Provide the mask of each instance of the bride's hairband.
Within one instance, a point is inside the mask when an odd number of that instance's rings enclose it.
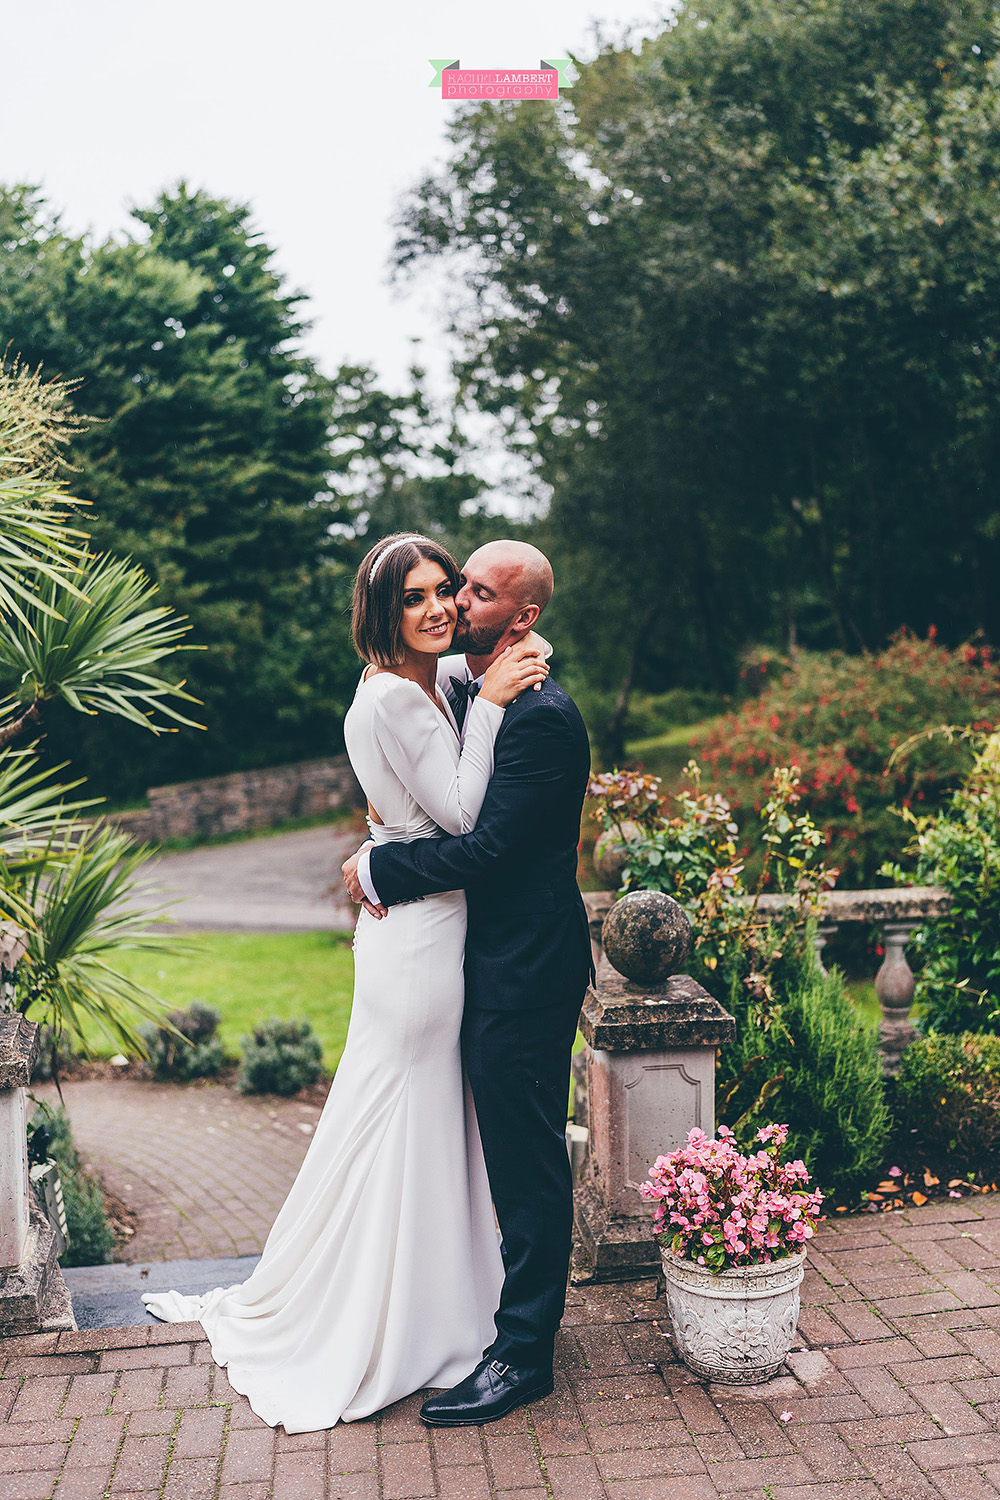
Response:
[[[371,567],[368,579],[368,586],[370,587],[377,571],[385,558],[402,545],[422,540],[422,537],[414,536],[405,536],[399,538],[388,546],[376,558]]]

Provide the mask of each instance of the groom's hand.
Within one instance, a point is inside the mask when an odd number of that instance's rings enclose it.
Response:
[[[367,899],[357,873],[361,850],[347,859],[342,865],[342,872],[345,884],[350,898],[353,903],[362,905],[375,919],[380,919],[387,914],[387,908],[375,905]]]

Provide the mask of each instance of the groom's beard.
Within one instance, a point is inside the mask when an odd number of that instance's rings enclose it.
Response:
[[[500,641],[508,630],[514,616],[497,626],[475,630],[470,628],[460,615],[452,641],[452,650],[476,657],[484,657],[492,655]]]

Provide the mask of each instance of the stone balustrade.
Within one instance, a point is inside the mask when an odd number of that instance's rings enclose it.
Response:
[[[821,965],[827,944],[842,924],[864,924],[881,927],[885,958],[873,981],[882,1011],[880,1032],[885,1071],[891,1074],[898,1069],[900,1054],[916,1034],[909,1017],[916,984],[906,956],[906,945],[916,928],[947,914],[951,908],[951,896],[942,887],[908,887],[852,891],[835,889],[825,895],[818,921],[816,946]],[[595,949],[599,953],[603,918],[616,900],[615,892],[605,891],[585,895]],[[794,895],[766,894],[757,899],[757,913],[763,921],[796,902]]]
[[[915,993],[915,979],[906,956],[906,945],[916,928],[950,912],[951,896],[941,887],[905,887],[858,891],[834,890],[824,896],[816,938],[817,955],[822,966],[824,949],[841,924],[862,923],[881,927],[884,957],[873,984],[882,1010],[880,1033],[884,1070],[888,1075],[897,1072],[902,1052],[917,1034],[908,1017]],[[795,901],[791,896],[765,895],[758,899],[758,911],[764,918]]]
[[[24,950],[24,934],[11,923],[0,924],[0,976],[3,982],[6,1007],[0,1015],[0,1337],[75,1327],[69,1294],[57,1261],[58,1238],[29,1183],[26,1134],[26,1093],[38,1047],[38,1027],[9,1006],[9,992],[15,967]]]

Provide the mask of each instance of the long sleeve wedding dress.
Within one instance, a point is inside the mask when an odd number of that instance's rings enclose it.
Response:
[[[471,1372],[492,1340],[503,1270],[472,1096],[464,1082],[459,1040],[462,1019],[466,904],[464,892],[448,892],[393,907],[381,921],[361,911],[355,935],[355,990],[346,1047],[308,1153],[269,1234],[260,1262],[246,1283],[193,1298],[174,1292],[143,1296],[148,1310],[165,1321],[200,1320],[215,1358],[263,1421],[295,1434],[362,1418],[423,1387],[449,1387]],[[493,742],[504,711],[479,697],[468,711],[464,746],[441,690],[436,706],[419,686],[390,672],[361,680],[344,725],[351,766],[382,823],[369,823],[376,843],[469,831],[475,824],[493,767]]]

